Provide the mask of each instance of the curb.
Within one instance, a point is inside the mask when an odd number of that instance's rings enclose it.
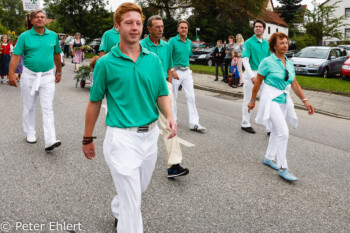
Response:
[[[199,84],[194,84],[194,88],[196,89],[208,91],[224,95],[228,96],[235,97],[243,98],[243,93],[236,93],[223,90],[221,90],[204,86],[198,85]],[[315,113],[316,113],[320,114],[337,118],[342,119],[350,120],[350,117],[341,115],[326,111],[318,109],[315,109]],[[300,104],[296,104],[294,103],[295,108],[303,110],[306,110],[305,106],[304,106]],[[259,99],[258,96],[257,99]]]

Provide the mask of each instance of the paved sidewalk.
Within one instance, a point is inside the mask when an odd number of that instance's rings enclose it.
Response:
[[[308,90],[303,90],[305,95],[309,100],[314,107],[316,112],[322,114],[350,120],[350,97],[340,95]],[[243,87],[235,88],[231,88],[225,83],[221,81],[222,77],[219,78],[219,81],[215,82],[215,76],[206,74],[193,73],[194,84],[195,88],[200,89],[211,91],[226,95],[229,95],[241,98],[243,97]],[[296,95],[292,91],[291,95],[293,100],[296,107],[306,109],[302,103]]]

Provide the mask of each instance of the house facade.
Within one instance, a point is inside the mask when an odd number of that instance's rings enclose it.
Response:
[[[343,37],[342,39],[326,37],[323,38],[323,43],[326,45],[330,44],[329,43],[346,40],[350,41],[350,1],[348,0],[328,0],[322,3],[322,5],[328,6],[332,6],[337,2],[338,2],[337,7],[335,10],[334,15],[338,17],[341,16],[345,16],[346,18],[344,22],[345,23],[349,25],[341,27],[338,29],[343,33]]]

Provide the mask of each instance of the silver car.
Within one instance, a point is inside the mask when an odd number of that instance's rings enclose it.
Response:
[[[333,75],[340,75],[343,63],[347,60],[346,54],[347,55],[345,50],[341,48],[337,47],[313,46],[311,47],[307,47],[303,49],[294,55],[291,59],[294,65],[296,74],[305,75],[309,75],[322,76],[326,78]]]

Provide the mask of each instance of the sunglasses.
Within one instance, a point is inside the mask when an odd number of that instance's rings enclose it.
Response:
[[[289,77],[289,74],[288,70],[286,70],[285,81],[288,81]]]

